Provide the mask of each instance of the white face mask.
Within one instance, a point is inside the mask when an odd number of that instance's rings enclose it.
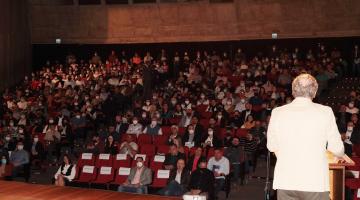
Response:
[[[139,122],[137,120],[133,120],[133,124],[137,124]]]
[[[34,142],[38,142],[39,140],[39,138],[34,138]]]
[[[24,131],[23,129],[19,129],[19,133],[21,134],[25,132]]]
[[[194,134],[194,130],[189,130],[189,134]]]
[[[23,149],[23,145],[18,145],[17,148],[18,150],[22,150]]]
[[[142,117],[145,118],[146,118],[146,114],[142,114]]]
[[[79,119],[81,118],[81,115],[76,115],[76,118]]]
[[[189,104],[190,103],[187,99],[185,102],[185,104]]]
[[[137,162],[136,164],[138,168],[139,168],[143,167],[143,163],[141,162]]]
[[[353,127],[349,126],[347,127],[347,131],[353,131]]]
[[[6,136],[5,139],[6,141],[10,141],[11,138],[8,136]]]
[[[54,120],[49,120],[50,125],[51,124],[54,123]]]
[[[211,136],[213,135],[213,131],[208,131],[208,135]]]
[[[354,104],[353,103],[349,103],[349,108],[353,108],[354,106]]]
[[[152,120],[151,125],[155,126],[157,123],[157,121],[153,121]]]

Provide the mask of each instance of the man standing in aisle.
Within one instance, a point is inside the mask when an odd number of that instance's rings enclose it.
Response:
[[[336,123],[332,108],[311,102],[316,95],[318,87],[316,79],[312,76],[308,74],[301,74],[292,82],[292,93],[295,99],[291,103],[274,109],[271,117],[267,135],[267,146],[270,151],[275,153],[277,160],[275,168],[274,177],[273,188],[277,190],[277,200],[293,200],[297,199],[310,200],[329,200],[329,170],[326,150],[331,152],[336,156],[341,158],[344,154],[344,147]]]

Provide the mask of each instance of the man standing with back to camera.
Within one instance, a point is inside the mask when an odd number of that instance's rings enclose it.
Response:
[[[277,200],[329,200],[329,168],[326,154],[326,150],[331,152],[336,156],[341,158],[344,154],[344,147],[338,130],[333,112],[330,107],[311,102],[316,95],[318,87],[316,79],[312,76],[308,74],[302,74],[295,78],[292,84],[292,93],[295,99],[289,104],[276,108],[272,112],[267,135],[268,139],[267,144],[269,151],[274,152],[277,158],[274,174],[273,188],[277,190]]]

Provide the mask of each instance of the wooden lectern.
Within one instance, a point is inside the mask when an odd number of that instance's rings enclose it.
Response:
[[[345,167],[348,166],[353,166],[355,165],[354,161],[353,161],[346,155],[342,158],[346,161],[342,163],[339,163],[339,161],[331,152],[327,152],[327,156],[329,164],[329,169],[330,169],[329,173],[330,177],[330,199],[333,200],[345,200]]]

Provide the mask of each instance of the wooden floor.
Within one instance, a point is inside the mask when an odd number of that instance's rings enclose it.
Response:
[[[58,187],[49,185],[45,185],[29,184],[20,182],[10,181],[0,181],[0,199],[3,200],[117,200],[121,199],[128,200],[169,200],[173,199],[179,200],[180,198],[163,197],[154,195],[141,195],[125,193],[121,193],[113,191],[90,189],[77,188],[69,187]]]

